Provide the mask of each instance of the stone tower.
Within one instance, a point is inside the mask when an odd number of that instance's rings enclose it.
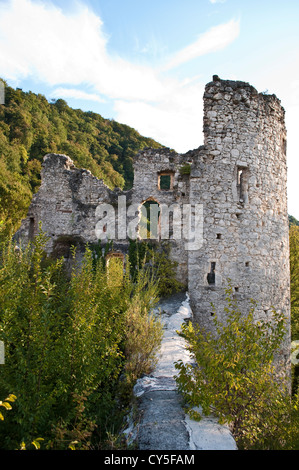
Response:
[[[189,253],[189,289],[194,313],[199,323],[209,328],[212,320],[211,301],[220,315],[224,307],[224,289],[229,278],[241,309],[248,311],[251,298],[257,302],[257,317],[270,318],[272,307],[283,312],[290,321],[289,250],[287,200],[286,132],[284,120],[284,110],[276,96],[258,93],[253,87],[246,83],[237,81],[221,80],[215,75],[212,82],[206,85],[204,96],[204,145],[193,160],[190,178],[190,203],[201,202],[203,206],[203,236],[204,244],[200,250]],[[288,347],[285,351],[285,360],[289,359]]]

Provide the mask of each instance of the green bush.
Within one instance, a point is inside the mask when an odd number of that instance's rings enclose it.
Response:
[[[4,408],[6,410],[11,410],[12,408],[10,403],[15,401],[16,399],[16,397],[12,394],[10,394],[4,401],[0,401],[0,407]],[[4,421],[4,417],[1,411],[0,413],[0,421]]]
[[[279,379],[273,360],[280,347],[284,334],[284,318],[273,310],[272,323],[267,323],[262,321],[256,322],[254,318],[254,306],[246,316],[240,312],[233,297],[232,287],[228,287],[227,295],[226,321],[222,323],[218,318],[216,312],[214,316],[215,334],[209,333],[191,323],[183,325],[181,334],[186,340],[195,364],[184,364],[180,361],[175,365],[178,371],[177,380],[179,389],[183,394],[192,415],[200,418],[194,407],[201,407],[204,415],[214,414],[220,422],[228,424],[236,440],[238,447],[244,449],[254,448],[267,449],[275,449],[284,448],[290,445],[291,415],[298,418],[296,407],[292,402],[285,386],[283,378]]]
[[[124,371],[125,369],[126,380],[130,383],[134,383],[143,374],[149,374],[153,369],[156,364],[157,357],[156,353],[157,349],[161,342],[163,334],[163,327],[161,322],[156,318],[154,314],[149,315],[146,306],[143,305],[141,299],[136,297],[127,311],[126,320],[126,342],[125,351],[126,361]]]
[[[0,255],[0,340],[5,342],[5,365],[1,366],[0,385],[0,396],[6,396],[11,392],[18,397],[13,410],[6,418],[0,429],[1,448],[11,449],[20,448],[21,443],[36,442],[36,438],[44,438],[43,446],[51,448],[66,448],[70,445],[80,448],[91,446],[101,446],[106,434],[121,420],[124,404],[120,403],[119,380],[126,368],[127,361],[131,364],[132,358],[142,356],[146,368],[152,359],[152,345],[158,341],[155,322],[146,318],[156,299],[156,284],[144,271],[137,275],[134,282],[130,279],[129,270],[125,273],[122,282],[112,283],[113,273],[100,259],[96,262],[91,250],[87,247],[82,263],[75,264],[70,277],[65,273],[63,260],[49,260],[44,252],[46,238],[42,231],[28,248],[16,251],[12,243],[3,244]],[[132,321],[136,321],[141,334],[144,327],[143,344],[132,339],[134,328],[126,328]],[[143,371],[142,367],[134,372],[134,377]],[[135,315],[133,320],[132,307]]]

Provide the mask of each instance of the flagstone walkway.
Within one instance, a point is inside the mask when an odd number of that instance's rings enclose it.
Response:
[[[228,428],[220,425],[214,417],[205,417],[199,422],[191,419],[183,410],[182,398],[178,392],[174,377],[177,373],[174,365],[175,361],[181,360],[185,363],[192,361],[185,346],[185,341],[177,333],[184,321],[192,317],[187,294],[177,294],[159,303],[158,308],[160,308],[164,325],[164,335],[162,341],[158,363],[153,373],[138,380],[134,389],[135,396],[138,397],[139,409],[139,424],[132,429],[126,430],[129,435],[131,431],[139,450],[237,450],[236,444]]]

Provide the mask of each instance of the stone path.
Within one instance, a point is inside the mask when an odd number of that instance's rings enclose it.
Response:
[[[191,359],[185,347],[185,342],[176,332],[184,321],[191,318],[192,314],[186,294],[178,294],[161,302],[158,306],[161,310],[165,330],[160,352],[159,360],[154,372],[150,375],[138,380],[134,388],[134,392],[139,402],[139,411],[140,419],[137,427],[126,430],[127,434],[131,432],[140,450],[236,450],[236,444],[229,430],[224,426],[219,425],[216,419],[212,417],[205,417],[200,422],[192,420],[183,410],[181,397],[177,390],[174,376],[177,372],[174,366],[174,362],[180,359],[185,363]]]

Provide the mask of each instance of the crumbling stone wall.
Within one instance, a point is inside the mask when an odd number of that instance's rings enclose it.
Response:
[[[203,231],[203,244],[195,249],[187,249],[184,237],[174,237],[172,233],[167,241],[171,247],[171,257],[178,262],[177,275],[188,287],[192,309],[197,321],[209,329],[212,327],[212,302],[219,314],[224,312],[225,289],[229,278],[240,306],[244,311],[249,310],[251,298],[257,302],[257,318],[270,318],[272,306],[290,316],[288,221],[286,181],[287,177],[286,154],[286,132],[284,120],[284,110],[276,96],[258,93],[255,88],[245,82],[224,80],[214,76],[212,81],[206,85],[204,96],[204,145],[185,154],[178,154],[168,149],[144,149],[136,155],[134,163],[134,185],[130,191],[112,190],[86,170],[75,168],[71,159],[64,155],[49,154],[44,157],[41,187],[33,199],[27,217],[23,222],[17,237],[27,241],[36,233],[39,221],[51,238],[47,248],[50,253],[62,254],[67,258],[69,246],[73,243],[83,247],[85,243],[97,243],[96,226],[104,215],[97,211],[98,205],[106,203],[115,207],[115,248],[125,253],[128,247],[127,233],[122,230],[122,224],[128,225],[136,216],[136,212],[146,200],[154,200],[160,205],[161,213],[174,205],[182,211],[184,206],[202,205],[202,224],[196,228]],[[122,217],[118,210],[119,197],[123,199],[126,209],[133,208]],[[289,333],[283,353],[285,361],[289,361]],[[169,179],[169,185],[166,190],[161,183],[166,175]],[[163,239],[161,231],[156,241],[160,243]]]
[[[83,245],[88,242],[97,242],[94,231],[95,221],[95,210],[99,200],[108,202],[112,192],[102,181],[97,179],[87,170],[75,168],[71,159],[65,155],[48,154],[44,158],[41,176],[41,185],[39,190],[34,196],[30,205],[27,217],[22,223],[20,230],[17,234],[17,238],[26,242],[37,234],[41,222],[42,228],[48,235],[50,239],[47,245],[47,251],[51,253],[62,250],[62,245],[68,242]]]
[[[161,212],[161,218],[168,211],[170,220],[172,216],[171,208],[175,205],[182,215],[183,211],[183,206],[189,203],[189,175],[184,173],[182,170],[187,165],[192,163],[192,160],[169,149],[146,149],[138,153],[135,158],[134,165],[134,183],[132,191],[132,204],[139,204],[149,200],[154,200],[159,204]],[[177,279],[187,286],[188,280],[188,253],[185,249],[185,244],[183,236],[179,240],[171,231],[171,221],[170,226],[169,237],[163,238],[163,233],[159,232],[157,242],[164,242],[170,245],[172,259],[177,262]],[[161,189],[160,180],[161,175],[165,175],[169,175],[171,180],[169,189]]]

